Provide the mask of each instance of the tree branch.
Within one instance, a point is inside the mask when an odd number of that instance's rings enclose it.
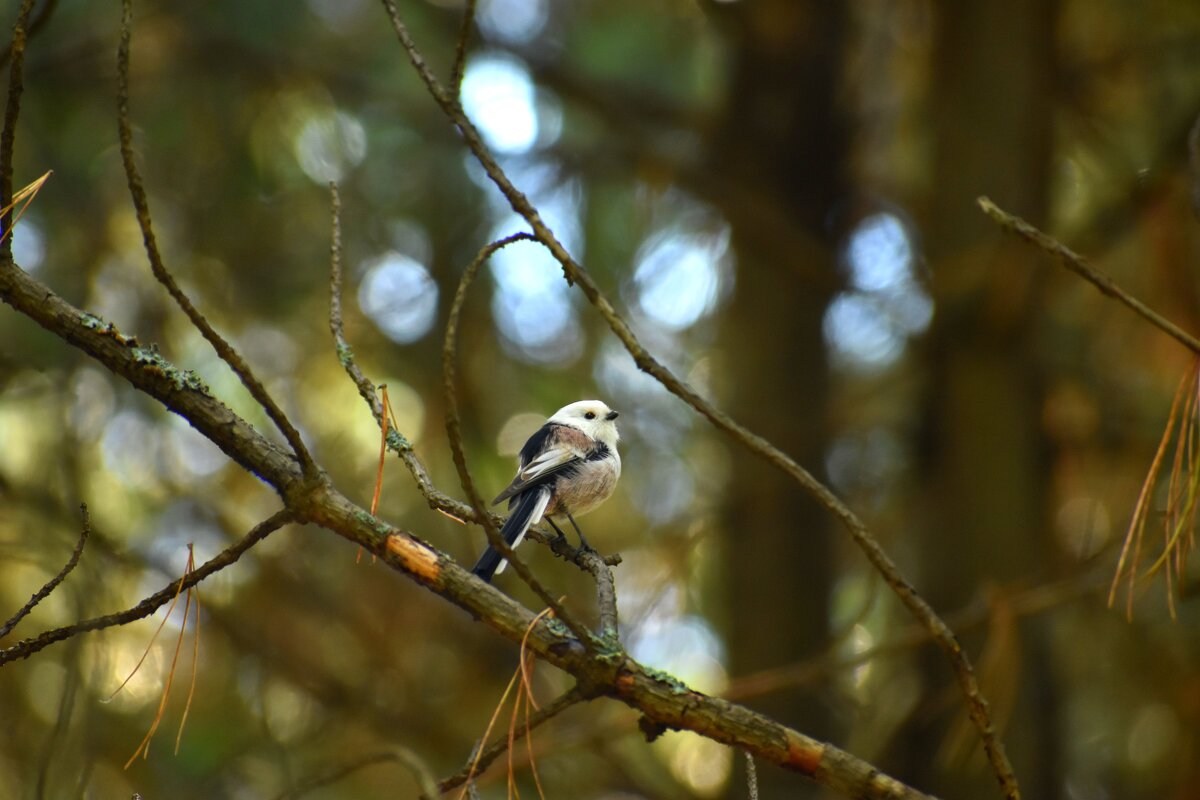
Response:
[[[129,109],[129,74],[132,27],[132,0],[122,0],[122,17],[120,41],[118,52],[118,125],[121,154],[129,188],[152,272],[196,328],[233,371],[282,434],[307,474],[315,473],[316,467],[299,433],[236,349],[218,333],[184,293],[166,267],[156,241],[146,192],[134,158]]]
[[[13,159],[16,127],[20,111],[20,102],[24,87],[23,80],[24,55],[33,0],[23,0],[17,15],[9,51],[11,60],[8,92],[2,133],[0,133],[0,208],[7,208],[13,201]],[[0,254],[11,257],[12,247],[12,236],[6,236],[0,244]],[[11,227],[11,221],[4,229]]]
[[[976,200],[982,211],[1007,230],[1016,234],[1058,259],[1063,266],[1091,283],[1102,293],[1119,301],[1150,323],[1178,341],[1194,353],[1200,354],[1200,340],[1189,334],[1117,285],[1111,277],[1092,266],[1080,255],[1023,219],[1002,210],[986,197],[980,197]]]
[[[455,53],[450,82],[456,102],[461,94],[461,85],[464,73],[466,55],[470,40],[471,32],[475,20],[477,0],[466,0],[464,10],[456,43]]]

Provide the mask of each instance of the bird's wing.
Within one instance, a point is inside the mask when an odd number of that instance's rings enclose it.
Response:
[[[572,468],[586,459],[593,448],[594,442],[586,435],[576,429],[566,426],[549,423],[531,437],[521,454],[521,466],[510,485],[493,501],[494,505],[532,487],[546,483],[556,475]]]

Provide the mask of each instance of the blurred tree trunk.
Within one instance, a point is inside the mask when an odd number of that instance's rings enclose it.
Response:
[[[1051,143],[1056,3],[1039,0],[961,2],[945,0],[936,4],[937,17],[932,102],[935,153],[924,224],[937,314],[929,340],[928,431],[925,468],[930,495],[919,587],[939,610],[956,609],[979,597],[987,581],[1006,583],[1045,578],[1052,545],[1045,525],[1047,472],[1039,426],[1042,397],[1031,325],[1038,285],[1027,248],[1013,237],[1005,237],[979,212],[974,199],[983,194],[1039,225],[1046,221]],[[1013,643],[1001,679],[1014,681],[1019,700],[1005,739],[1027,797],[1055,796],[1054,703],[1045,657],[1034,623],[1024,627],[1019,648]],[[924,728],[904,737],[910,776],[924,789],[947,797],[994,791],[976,749],[971,771],[934,759],[948,726],[946,717],[924,717]],[[947,671],[935,656],[927,662],[929,686],[951,686]],[[983,688],[995,695],[994,710],[1003,714],[1004,687],[992,681]],[[964,643],[977,663],[982,641],[970,638]],[[955,697],[953,713],[961,713],[961,702]]]
[[[738,266],[735,296],[725,318],[727,401],[733,415],[819,474],[826,444],[827,360],[821,325],[833,281],[834,255],[824,227],[840,194],[847,145],[835,101],[844,44],[844,11],[839,3],[774,1],[730,5],[720,10],[733,39],[735,64],[725,114],[712,143],[717,177],[731,187],[727,196],[741,207],[729,211]],[[732,448],[734,470],[724,515],[729,659],[733,676],[792,662],[822,647],[826,639],[830,577],[829,516],[778,470],[737,448]],[[810,734],[828,735],[827,712],[808,692],[788,691],[761,698],[751,705]],[[758,776],[763,797],[794,797],[807,790],[794,775],[763,769]],[[767,217],[786,220],[787,242],[773,237],[757,224]],[[744,797],[745,786],[739,779],[730,791]]]

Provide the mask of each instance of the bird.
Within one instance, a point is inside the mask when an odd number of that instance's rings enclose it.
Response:
[[[545,518],[560,537],[566,537],[553,518],[569,520],[585,549],[591,548],[574,518],[597,507],[613,493],[621,472],[621,461],[617,448],[619,437],[615,421],[620,414],[599,400],[581,400],[565,406],[548,418],[544,425],[527,440],[518,455],[518,470],[512,482],[493,500],[492,505],[508,500],[510,514],[500,530],[509,547],[516,549],[530,528]],[[471,571],[487,583],[507,566],[507,561],[489,544]]]

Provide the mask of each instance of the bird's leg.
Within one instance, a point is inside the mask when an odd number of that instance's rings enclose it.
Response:
[[[564,533],[558,527],[548,515],[544,520],[553,528],[557,535],[558,539],[566,541],[566,537]]]
[[[568,518],[578,535],[582,548],[588,551],[595,551],[593,549],[584,536],[578,525],[569,511],[565,511]]]

